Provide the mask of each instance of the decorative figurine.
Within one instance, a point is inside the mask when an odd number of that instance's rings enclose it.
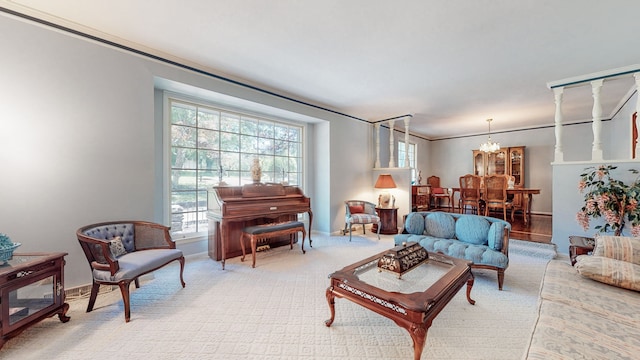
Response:
[[[251,166],[251,171],[253,183],[260,183],[261,177],[262,172],[260,163],[258,157],[254,158],[252,168]]]

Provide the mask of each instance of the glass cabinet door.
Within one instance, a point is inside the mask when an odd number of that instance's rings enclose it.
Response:
[[[59,296],[56,292],[55,275],[50,275],[40,279],[36,278],[30,283],[10,290],[8,294],[8,304],[9,326],[12,326],[21,320],[25,319],[34,314],[56,304],[56,300]]]
[[[487,175],[503,175],[507,174],[506,150],[502,149],[496,152],[487,154]]]
[[[514,178],[514,185],[517,187],[524,187],[524,147],[513,147],[509,149],[509,154],[510,170],[511,174]]]
[[[480,151],[474,149],[473,153],[473,157],[474,175],[480,176],[484,176],[485,174],[485,162],[484,153]]]

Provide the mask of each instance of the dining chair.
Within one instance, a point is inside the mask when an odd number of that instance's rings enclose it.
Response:
[[[481,207],[483,202],[481,196],[481,177],[473,174],[467,174],[459,178],[460,188],[460,199],[459,201],[460,213],[465,213],[467,206],[471,206],[472,213],[481,214]]]
[[[482,196],[485,203],[485,210],[484,215],[488,216],[490,209],[502,209],[503,214],[503,218],[506,222],[507,209],[511,209],[511,220],[513,223],[513,212],[514,214],[513,203],[507,198],[507,183],[508,181],[507,176],[501,175],[490,175],[484,177],[484,188]]]
[[[439,208],[441,204],[441,199],[447,199],[448,205],[451,206],[450,201],[450,195],[445,189],[440,186],[440,178],[437,176],[431,176],[427,178],[427,182],[430,187],[431,192],[430,196],[433,200],[433,204],[434,208]]]

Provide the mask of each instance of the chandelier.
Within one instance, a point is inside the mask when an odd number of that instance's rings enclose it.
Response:
[[[491,137],[491,130],[490,126],[491,122],[494,119],[487,119],[486,121],[488,122],[489,126],[489,134],[487,142],[481,144],[480,146],[480,150],[487,153],[497,152],[500,148],[500,144],[496,142],[492,142]]]

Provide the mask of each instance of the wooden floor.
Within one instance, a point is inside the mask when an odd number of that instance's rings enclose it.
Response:
[[[522,215],[516,214],[514,222],[511,222],[512,228],[510,237],[514,239],[545,243],[550,243],[552,236],[552,215],[531,215],[531,221],[525,226]]]

